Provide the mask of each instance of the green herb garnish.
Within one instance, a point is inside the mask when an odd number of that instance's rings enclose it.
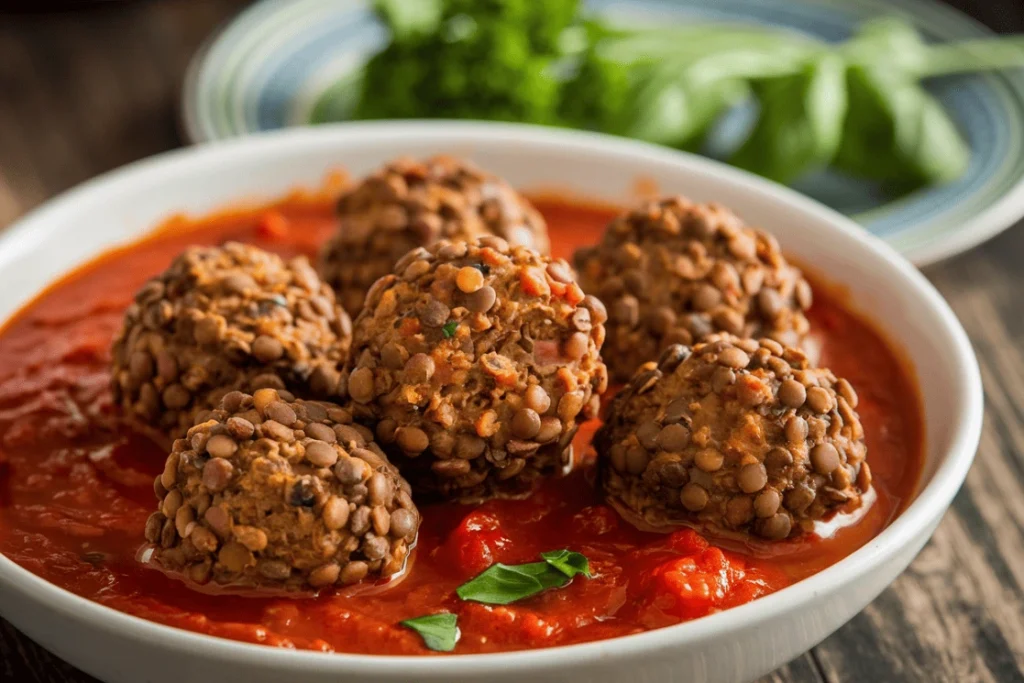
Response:
[[[487,604],[504,605],[533,596],[549,588],[561,587],[569,583],[569,577],[545,562],[518,565],[507,565],[499,563],[493,565],[473,579],[459,587],[456,592],[461,599],[479,602]]]
[[[375,11],[393,37],[389,44],[366,64],[354,117],[360,119],[389,118],[416,118],[443,114],[443,118],[467,118],[554,123],[560,88],[550,73],[561,54],[560,41],[563,31],[575,22],[580,0],[499,0],[483,3],[473,0],[376,0]],[[331,110],[319,105],[318,112]]]
[[[591,578],[588,558],[580,553],[563,549],[564,550],[553,551],[541,553],[541,557],[550,565],[570,578],[574,577],[578,574],[582,574],[587,578]]]
[[[546,561],[516,565],[496,563],[466,583],[457,588],[456,593],[463,600],[473,601],[487,604],[504,605],[530,597],[550,588],[560,588],[566,586],[578,573],[590,578],[588,559],[581,554],[564,550],[559,550],[540,554]]]
[[[449,339],[453,338],[458,327],[458,322],[454,321],[449,321],[441,328],[444,338]]]
[[[846,64],[835,55],[827,53],[809,62],[799,73],[765,80],[753,86],[761,106],[760,117],[746,140],[730,159],[730,163],[782,182],[789,182],[808,169],[826,167],[835,156],[840,146],[847,109]]]
[[[314,122],[344,118],[461,118],[519,121],[593,129],[686,149],[702,149],[706,138],[727,111],[744,100],[754,99],[759,118],[736,148],[714,150],[735,164],[781,182],[791,182],[807,172],[829,166],[879,183],[884,190],[901,192],[957,178],[967,166],[970,150],[950,116],[920,83],[934,76],[1024,66],[1024,36],[1004,36],[938,44],[925,41],[907,21],[889,17],[865,22],[850,40],[835,45],[774,27],[710,23],[620,28],[584,11],[580,0],[375,0],[375,12],[392,37],[359,73],[349,73],[314,106]]]
[[[431,650],[443,652],[449,652],[453,650],[461,635],[457,625],[457,615],[449,613],[442,613],[418,617],[402,621],[401,625],[417,632],[422,638],[426,647]]]

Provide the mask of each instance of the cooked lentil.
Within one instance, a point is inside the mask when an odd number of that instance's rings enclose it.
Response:
[[[319,267],[324,279],[335,288],[339,301],[354,317],[361,309],[367,291],[377,279],[391,272],[395,263],[411,249],[432,244],[442,239],[471,240],[484,235],[497,235],[513,243],[547,253],[549,246],[546,223],[531,204],[504,181],[464,161],[443,155],[422,161],[403,159],[393,161],[369,176],[342,196],[338,203],[339,229],[321,251]],[[466,270],[456,278],[461,292],[470,293],[479,291],[483,273]],[[415,277],[422,263],[412,262],[409,277]],[[435,317],[447,319],[445,313],[438,309]],[[479,296],[486,301],[487,293]]]
[[[336,426],[328,414],[347,415],[335,406],[311,402],[282,400],[274,389],[260,396],[271,400],[262,405],[250,395],[235,391],[227,395],[219,408],[189,430],[187,439],[177,439],[159,480],[165,489],[157,509],[146,522],[146,540],[156,548],[152,559],[166,571],[200,584],[209,582],[244,589],[273,587],[291,590],[319,589],[336,583],[352,583],[368,576],[386,577],[402,570],[420,522],[408,485],[375,443],[362,440],[319,440],[315,434]],[[245,436],[231,426],[246,422]],[[230,415],[225,404],[240,414]]]
[[[857,508],[871,483],[862,426],[847,397],[855,395],[850,385],[825,368],[811,368],[803,352],[765,340],[759,342],[718,333],[691,348],[671,345],[657,362],[645,364],[611,404],[607,420],[595,437],[602,487],[609,501],[653,527],[692,524],[712,533],[754,535],[773,541],[810,531],[814,521]],[[729,369],[729,380],[718,386],[724,368]]]
[[[196,247],[185,250],[166,271],[144,284],[126,311],[123,326],[113,341],[111,379],[114,399],[128,420],[166,439],[182,436],[201,414],[215,408],[223,396],[234,389],[254,390],[262,387],[299,392],[306,397],[337,398],[351,339],[351,320],[335,302],[333,292],[317,275],[304,256],[285,262],[279,257],[251,246],[230,242],[218,247]],[[310,299],[323,302],[315,312],[309,305]],[[240,422],[233,429],[247,429]]]
[[[444,241],[408,252],[371,290],[355,325],[352,369],[349,379],[350,406],[357,420],[374,425],[377,437],[420,494],[467,500],[527,492],[535,480],[570,463],[570,444],[580,422],[597,415],[599,396],[607,387],[607,373],[598,353],[604,337],[604,309],[581,291],[565,261],[552,261],[524,247],[510,246],[503,238],[488,236],[473,244]],[[464,276],[471,270],[482,278]]]
[[[809,326],[803,312],[811,305],[811,288],[798,269],[786,262],[773,235],[745,225],[737,216],[718,204],[696,204],[677,196],[648,202],[617,217],[609,224],[599,245],[578,249],[574,258],[582,287],[605,301],[610,313],[605,354],[612,378],[627,382],[637,368],[673,344],[690,345],[717,330],[746,337],[767,337],[791,345],[798,345]],[[743,367],[744,360],[739,349],[726,366]]]

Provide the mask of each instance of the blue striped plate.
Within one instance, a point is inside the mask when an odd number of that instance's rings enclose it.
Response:
[[[193,142],[208,141],[276,128],[309,124],[315,116],[344,120],[358,92],[357,69],[368,53],[382,45],[386,34],[369,13],[365,0],[263,0],[245,11],[196,55],[187,75],[182,102],[184,129]],[[1024,214],[1024,70],[934,79],[929,86],[959,124],[974,153],[966,175],[950,185],[925,189],[893,201],[879,195],[871,186],[822,172],[806,179],[796,188],[850,215],[916,263],[924,265],[961,252],[997,234]],[[930,0],[617,0],[590,0],[587,5],[611,18],[632,22],[726,21],[771,24],[835,41],[847,38],[861,21],[886,14],[899,14],[913,22],[928,40],[950,40],[992,35],[989,30],[954,9]]]

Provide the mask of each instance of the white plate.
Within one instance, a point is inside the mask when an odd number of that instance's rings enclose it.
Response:
[[[300,680],[304,683],[443,681],[536,682],[561,681],[742,682],[768,672],[819,642],[873,600],[910,562],[930,536],[966,476],[980,436],[983,396],[976,361],[963,329],[939,294],[905,259],[842,216],[794,192],[705,159],[617,138],[516,125],[412,122],[300,129],[169,153],[102,176],[46,204],[0,236],[0,319],[7,318],[59,275],[111,247],[139,237],[166,216],[182,211],[202,213],[241,199],[275,196],[298,184],[315,185],[327,170],[342,166],[359,175],[398,155],[445,152],[468,156],[520,187],[557,187],[610,200],[628,201],[636,177],[651,178],[666,192],[683,191],[696,200],[715,200],[732,207],[745,219],[774,231],[787,251],[848,289],[856,304],[884,323],[891,340],[908,351],[924,399],[926,458],[920,491],[910,507],[874,540],[835,565],[795,585],[751,603],[684,624],[627,637],[579,645],[515,653],[437,657],[368,656],[291,651],[212,638],[152,623],[99,605],[55,587],[0,556],[0,613],[32,638],[90,674],[115,683],[243,680],[258,683]]]

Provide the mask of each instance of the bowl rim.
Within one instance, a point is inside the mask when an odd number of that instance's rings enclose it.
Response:
[[[705,642],[802,607],[885,564],[932,530],[961,486],[973,460],[980,438],[984,408],[980,371],[968,337],[949,306],[927,279],[904,257],[842,215],[790,189],[713,160],[641,142],[594,133],[507,123],[414,120],[332,124],[310,128],[287,129],[170,151],[112,170],[65,192],[22,217],[0,236],[0,250],[19,250],[49,237],[48,224],[94,195],[120,195],[134,183],[148,184],[178,169],[223,165],[242,167],[245,162],[327,145],[363,144],[372,139],[427,141],[439,144],[521,144],[527,147],[556,149],[568,155],[577,150],[683,167],[765,200],[788,206],[815,221],[826,223],[845,238],[864,244],[873,260],[888,267],[936,318],[936,332],[944,334],[956,351],[952,371],[962,391],[951,444],[931,479],[911,504],[871,541],[830,567],[773,594],[721,612],[673,626],[605,640],[533,650],[440,657],[335,653],[283,649],[219,638],[149,621],[80,597],[33,574],[0,553],[0,586],[18,592],[27,600],[130,641],[156,643],[163,649],[240,664],[344,674],[435,675],[485,674],[513,667],[524,673],[555,669],[585,659],[615,659]]]

